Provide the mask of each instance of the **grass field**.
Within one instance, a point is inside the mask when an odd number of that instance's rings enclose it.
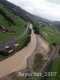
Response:
[[[5,58],[6,60],[6,56],[4,56],[0,55],[0,61],[4,60]]]
[[[50,72],[57,72],[56,76],[52,75],[54,76],[50,76],[45,80],[60,80],[60,57],[57,59],[56,59],[52,65],[51,70],[50,68]]]
[[[12,37],[13,39],[13,35],[10,35],[0,32],[0,43],[10,40]]]
[[[44,27],[40,27],[40,32],[44,38],[48,40],[52,45],[54,43],[59,44],[60,42],[60,32],[59,32],[56,30],[50,27],[46,26]]]
[[[48,80],[60,80],[60,48],[58,52],[59,56],[56,60],[55,60],[50,68],[49,72],[56,72],[56,75],[53,74],[52,76],[49,76],[45,79]]]

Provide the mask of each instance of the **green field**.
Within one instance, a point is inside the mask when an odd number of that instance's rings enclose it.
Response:
[[[55,76],[50,76],[45,80],[60,80],[60,58],[59,58],[57,59],[56,59],[52,65],[51,70],[50,68],[50,72],[57,72],[57,75]]]
[[[60,80],[60,48],[58,52],[59,56],[56,60],[55,60],[50,68],[49,72],[56,72],[57,73],[55,77],[54,73],[52,76],[48,76],[46,80]]]
[[[58,54],[60,55],[60,50],[59,48]]]
[[[50,27],[46,26],[44,27],[40,27],[40,32],[45,39],[49,41],[49,43],[53,44],[54,43],[59,44],[60,42],[60,32],[59,32],[56,30]]]
[[[14,31],[14,35],[9,35],[5,33],[1,32],[0,33],[0,38],[1,36],[0,43],[3,42],[4,42],[11,39],[15,36],[17,36],[24,32],[26,23],[24,20],[17,16],[12,13],[13,12],[4,6],[5,5],[0,4],[0,8],[3,12],[4,10],[4,13],[12,19],[15,23],[15,25],[14,25],[7,20],[4,16],[0,14],[0,25],[3,26],[8,29],[12,31]]]

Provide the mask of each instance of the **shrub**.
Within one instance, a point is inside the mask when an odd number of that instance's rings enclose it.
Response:
[[[39,28],[35,26],[33,26],[34,32],[35,34],[39,34]]]

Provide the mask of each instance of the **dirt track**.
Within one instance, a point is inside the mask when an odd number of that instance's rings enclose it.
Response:
[[[36,46],[36,41],[37,43],[36,36],[34,33],[33,29],[32,28],[32,24],[30,24],[30,28],[32,29],[31,38],[31,42],[28,44],[29,45],[20,51],[16,53],[16,54],[9,58],[5,60],[0,62],[0,78],[4,76],[13,72],[21,70],[25,68],[26,68],[27,63],[27,59],[33,52]]]
[[[41,53],[43,55],[44,59],[44,60],[48,58],[48,54],[50,50],[50,44],[39,35],[38,35],[37,39],[38,37],[38,50],[37,48],[38,53]]]

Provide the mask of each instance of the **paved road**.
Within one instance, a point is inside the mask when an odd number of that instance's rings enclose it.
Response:
[[[30,42],[26,47],[19,51],[14,55],[0,62],[0,78],[4,76],[13,72],[21,70],[26,68],[27,64],[27,60],[32,54],[36,47],[37,39],[36,40],[36,35],[34,33],[33,29],[31,28],[32,29],[31,34],[31,41]],[[30,27],[32,27],[32,24],[30,24]]]
[[[14,43],[21,38],[27,33],[29,25],[29,24],[28,22],[27,27],[24,32],[25,33],[23,33],[20,35],[16,37],[15,37],[11,40],[4,43],[0,44],[0,50],[4,48],[6,46],[12,45]]]

